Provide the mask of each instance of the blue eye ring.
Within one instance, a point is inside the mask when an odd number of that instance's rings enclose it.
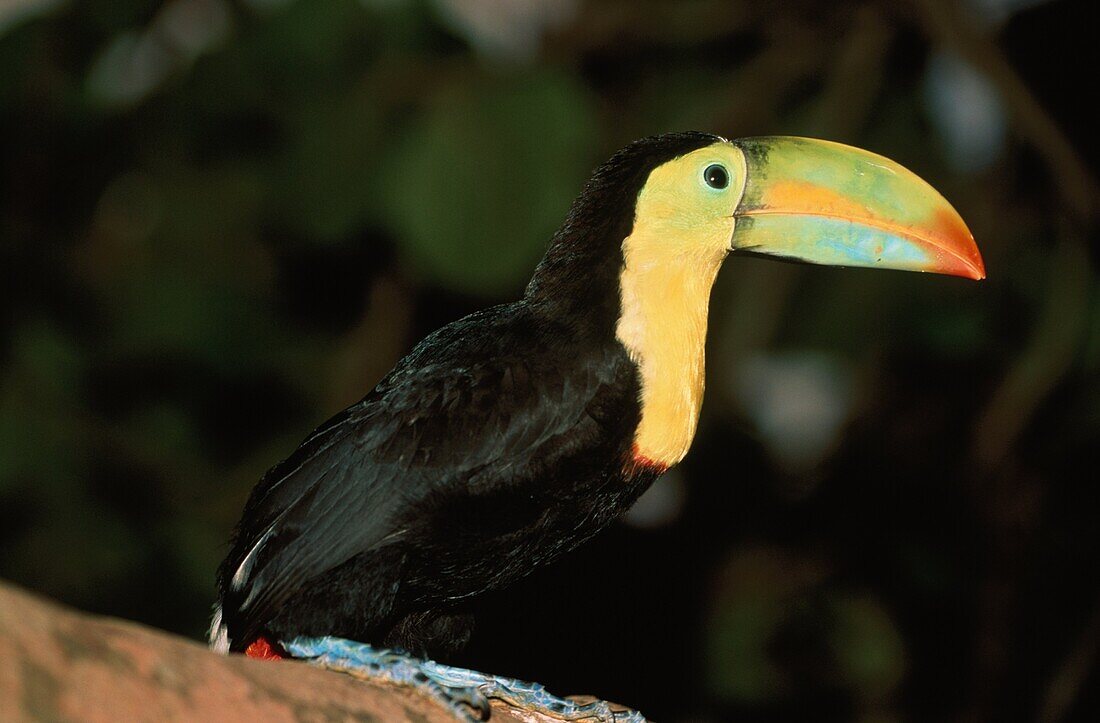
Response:
[[[730,182],[730,175],[727,169],[723,165],[715,163],[707,166],[703,172],[703,178],[705,183],[710,187],[716,190],[722,190],[728,187]]]

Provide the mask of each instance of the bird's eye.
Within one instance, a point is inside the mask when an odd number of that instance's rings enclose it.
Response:
[[[729,174],[725,167],[719,164],[712,164],[705,168],[703,175],[705,182],[712,188],[720,190],[729,186]]]

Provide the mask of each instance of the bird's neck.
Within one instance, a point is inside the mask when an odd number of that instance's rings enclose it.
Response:
[[[620,279],[621,313],[616,330],[617,338],[640,369],[642,415],[634,437],[634,451],[637,458],[667,468],[681,461],[687,452],[695,433],[704,390],[705,343],[710,292],[724,256],[689,257],[667,244],[637,243],[638,239],[628,238],[624,245],[624,266]]]

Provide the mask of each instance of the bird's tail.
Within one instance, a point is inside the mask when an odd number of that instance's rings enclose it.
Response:
[[[230,643],[227,627],[223,621],[222,605],[216,605],[208,635],[209,637],[209,646],[214,652],[225,655],[229,653],[230,647]]]

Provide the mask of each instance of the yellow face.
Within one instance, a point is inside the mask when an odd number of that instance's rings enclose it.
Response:
[[[636,201],[633,231],[623,242],[624,269],[620,278],[621,312],[616,335],[638,366],[641,379],[641,420],[634,439],[635,456],[667,468],[679,462],[687,452],[694,435],[704,388],[704,352],[710,291],[722,262],[730,249],[735,225],[734,213],[745,190],[746,165],[743,153],[729,142],[718,142],[662,164],[651,172]]]
[[[985,265],[966,225],[946,200],[921,179],[894,162],[873,153],[825,141],[800,138],[771,137],[717,142],[669,161],[651,171],[637,198],[631,234],[622,241],[623,269],[620,279],[621,314],[615,334],[640,369],[641,420],[634,439],[635,456],[666,467],[681,461],[692,441],[703,394],[705,338],[710,291],[722,261],[730,250],[772,255],[816,263],[936,272],[983,279]]]
[[[651,172],[638,197],[635,210],[635,242],[657,246],[649,251],[656,256],[667,254],[687,254],[692,256],[718,254],[724,256],[730,249],[735,223],[734,214],[745,191],[747,172],[745,156],[740,149],[728,142],[719,142],[664,163]]]

